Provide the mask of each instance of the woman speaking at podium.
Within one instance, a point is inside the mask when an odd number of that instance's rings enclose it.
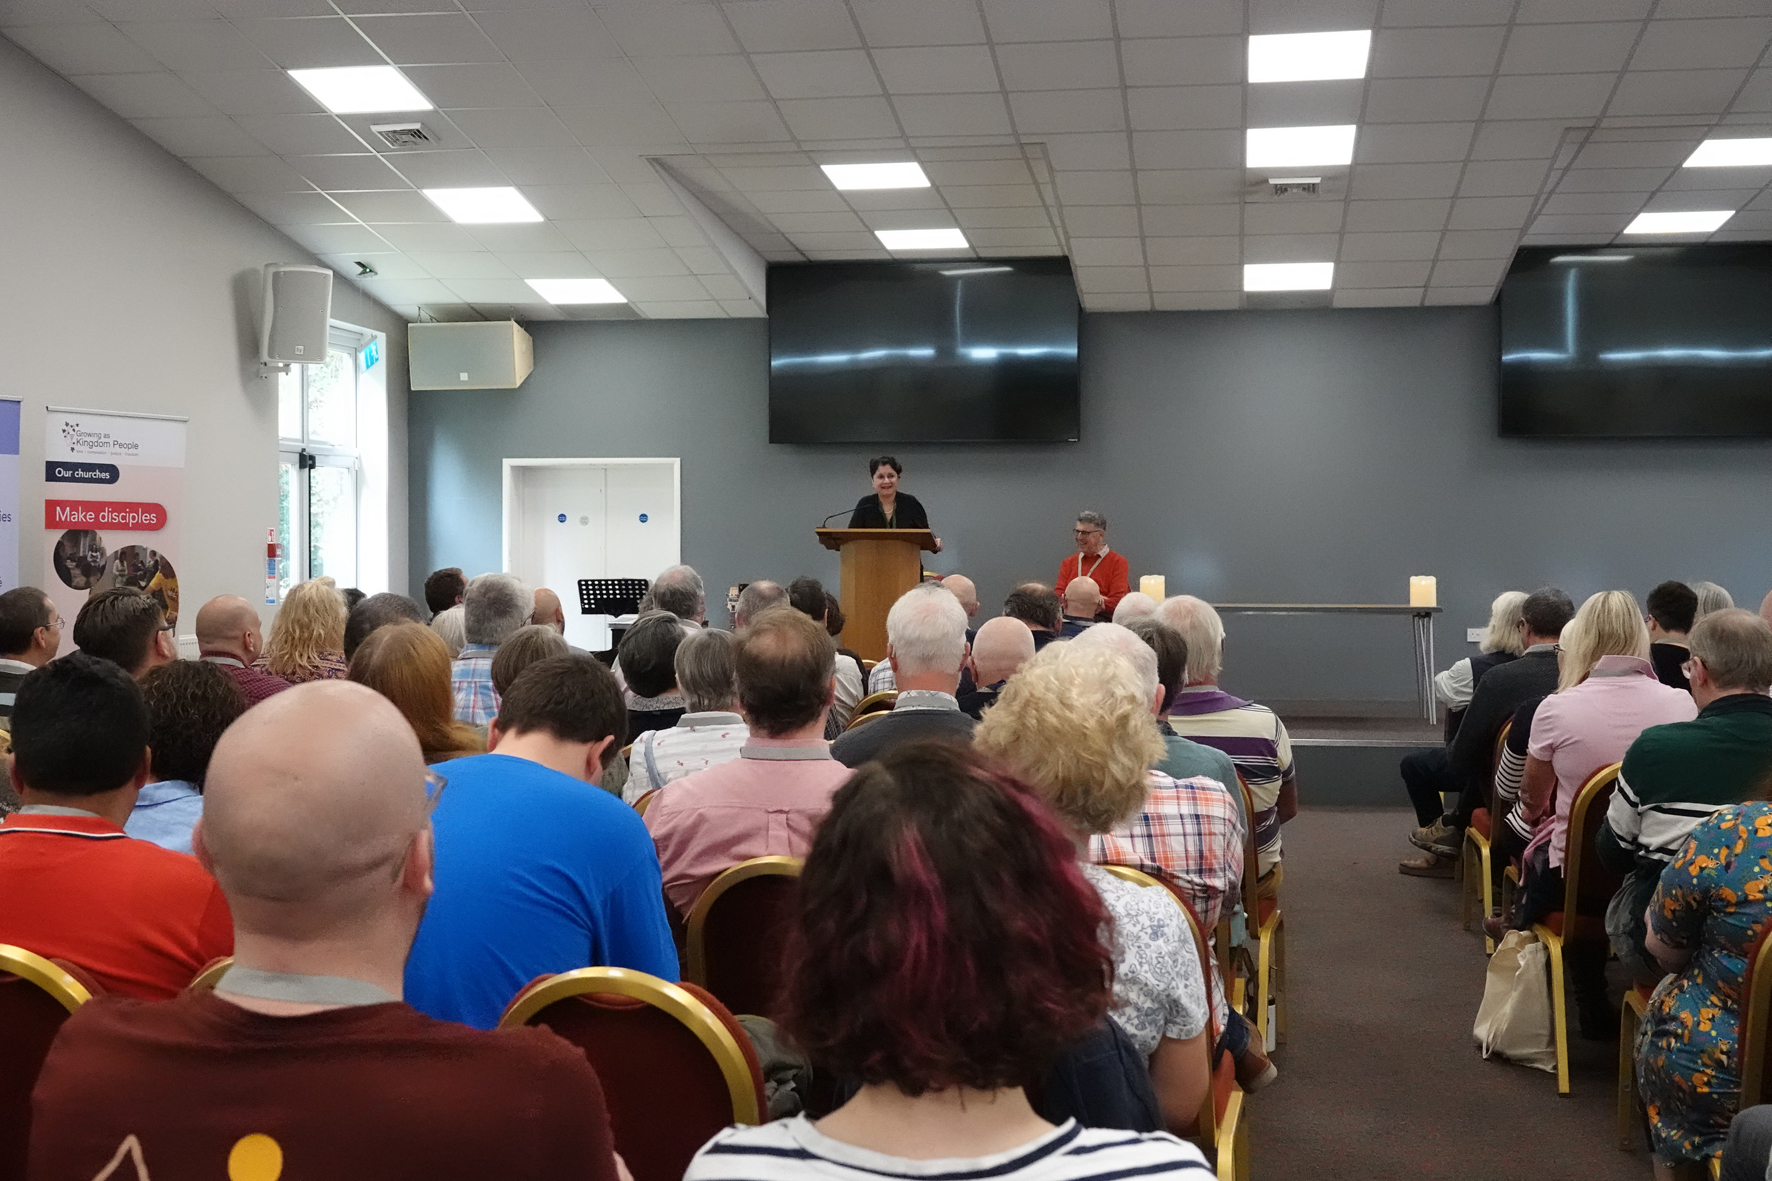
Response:
[[[930,528],[926,511],[916,498],[897,489],[903,467],[894,456],[882,455],[869,461],[869,468],[875,492],[859,500],[848,525],[849,529],[926,529]],[[938,552],[942,544],[937,537],[935,547]]]

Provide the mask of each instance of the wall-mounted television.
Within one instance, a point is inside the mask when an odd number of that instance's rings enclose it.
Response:
[[[1772,244],[1640,245],[1593,248],[1521,248],[1500,289],[1500,432],[1507,437],[1772,437]]]
[[[788,264],[769,267],[770,441],[776,443],[1023,442],[1077,441],[1079,429],[1078,354],[1079,306],[1072,269],[1064,258]]]

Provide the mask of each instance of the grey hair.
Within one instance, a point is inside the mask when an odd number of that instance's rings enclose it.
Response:
[[[1106,532],[1108,528],[1108,519],[1104,514],[1091,510],[1085,510],[1077,513],[1076,520],[1080,523],[1089,525]]]
[[[1124,624],[1133,619],[1154,616],[1158,605],[1152,597],[1139,591],[1132,591],[1121,598],[1113,613],[1113,623]]]
[[[1479,649],[1481,653],[1507,652],[1517,656],[1524,652],[1522,625],[1524,621],[1523,608],[1528,594],[1518,591],[1505,591],[1493,600],[1489,622]]]
[[[488,573],[477,576],[469,582],[463,597],[465,637],[467,644],[498,645],[530,621],[534,607],[533,594],[520,578],[508,573]]]
[[[705,588],[701,576],[691,566],[680,564],[666,569],[655,578],[650,589],[653,608],[669,612],[684,620],[695,620],[703,611],[705,604]]]
[[[685,637],[677,648],[674,664],[678,686],[684,695],[687,712],[730,711],[737,699],[735,639],[731,632],[705,628]]]
[[[1724,608],[1705,616],[1695,623],[1687,637],[1690,654],[1701,662],[1719,689],[1764,694],[1772,685],[1772,626],[1755,614],[1738,608]]]
[[[1158,606],[1155,618],[1180,632],[1187,646],[1188,654],[1186,678],[1190,684],[1213,682],[1222,670],[1222,649],[1225,634],[1222,619],[1211,605],[1193,596],[1178,595],[1170,597]]]
[[[1096,623],[1071,640],[1070,645],[1105,649],[1120,655],[1128,661],[1137,675],[1146,700],[1154,699],[1160,685],[1160,679],[1157,655],[1153,648],[1127,627],[1112,623]]]
[[[1713,582],[1703,581],[1691,585],[1697,597],[1697,606],[1694,620],[1700,619],[1716,611],[1733,608],[1735,604],[1728,590]]]
[[[938,583],[924,583],[902,594],[888,612],[887,633],[899,676],[958,673],[965,655],[967,617],[957,598]]]
[[[789,603],[787,591],[774,581],[760,580],[749,583],[740,594],[733,612],[735,624],[741,620],[748,622],[768,608]]]
[[[429,626],[443,641],[453,661],[467,642],[464,621],[465,608],[458,603],[436,614],[431,621]]]

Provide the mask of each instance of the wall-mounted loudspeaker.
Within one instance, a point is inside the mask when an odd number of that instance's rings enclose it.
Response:
[[[329,328],[333,272],[325,267],[269,264],[264,267],[264,294],[260,344],[260,361],[266,365],[316,364],[325,362]]]
[[[529,334],[513,321],[485,321],[481,322],[416,323],[408,324],[408,348],[410,388],[414,390],[453,389],[507,389],[519,387],[533,369],[533,342]]]

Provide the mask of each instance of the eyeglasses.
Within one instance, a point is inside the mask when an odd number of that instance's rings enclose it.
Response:
[[[1103,530],[1095,529],[1074,529],[1074,535],[1080,537],[1085,537],[1093,535],[1100,534]]]
[[[1683,676],[1689,681],[1692,679],[1694,667],[1699,663],[1699,658],[1693,657],[1681,663],[1680,670]]]
[[[448,781],[445,777],[433,770],[427,768],[424,781],[425,799],[425,814],[428,818],[437,807]]]

